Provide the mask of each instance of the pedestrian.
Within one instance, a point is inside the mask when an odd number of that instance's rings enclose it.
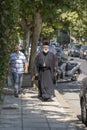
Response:
[[[54,93],[54,87],[53,80],[55,73],[56,64],[55,63],[55,57],[53,53],[49,51],[49,43],[50,42],[46,41],[44,42],[43,43],[43,51],[42,51],[39,53],[37,55],[35,59],[35,65],[34,63],[35,73],[35,77],[38,78],[38,85],[39,95],[37,95],[43,99],[41,100],[51,100],[52,98],[52,96],[53,98],[55,94]]]
[[[22,81],[23,79],[23,74],[24,72],[27,73],[27,63],[25,55],[19,50],[19,46],[17,43],[14,47],[14,53],[13,51],[10,55],[9,65],[8,72],[10,72],[11,70],[13,79],[14,92],[14,96],[17,97],[18,97],[18,96],[21,92]]]
[[[55,60],[55,65],[57,69],[58,67],[58,58],[56,48],[54,46],[50,45],[50,39],[47,39],[46,37],[42,39],[42,44],[39,48],[37,54],[41,52],[42,50],[43,52],[43,43],[45,42],[49,42],[49,52],[52,52],[54,54]],[[57,76],[54,76],[53,83],[56,84]]]

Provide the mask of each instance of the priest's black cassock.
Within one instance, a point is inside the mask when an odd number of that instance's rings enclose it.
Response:
[[[53,95],[54,97],[54,86],[53,81],[55,69],[55,58],[54,54],[48,51],[49,52],[45,53],[43,51],[41,52],[36,56],[35,61],[35,65],[34,63],[35,69],[35,73],[39,75],[38,76],[39,86],[38,85],[39,89],[39,92],[40,96],[44,99],[48,99],[52,97]]]

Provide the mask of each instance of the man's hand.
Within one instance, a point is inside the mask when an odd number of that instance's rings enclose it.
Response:
[[[24,73],[28,73],[28,63],[26,62],[24,66]]]
[[[28,72],[28,70],[26,70],[23,72],[27,74]]]
[[[58,74],[56,71],[54,74],[55,78]]]
[[[38,76],[38,73],[36,73],[35,76]]]

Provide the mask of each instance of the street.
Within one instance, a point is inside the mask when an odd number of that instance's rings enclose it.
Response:
[[[81,68],[82,72],[79,76],[77,81],[69,82],[58,83],[56,86],[57,90],[62,94],[63,98],[68,104],[71,109],[75,114],[79,120],[80,122],[81,120],[81,115],[80,102],[79,93],[80,89],[81,81],[87,74],[87,68],[86,70],[87,65],[87,61],[82,59],[76,58],[72,58],[76,61],[82,62],[81,63]]]

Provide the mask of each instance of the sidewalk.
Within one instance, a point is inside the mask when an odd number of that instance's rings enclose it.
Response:
[[[24,89],[25,94],[21,94],[19,98],[16,98],[12,95],[5,95],[0,117],[0,130],[83,130],[78,127],[77,127],[75,122],[76,120],[76,118],[72,115],[66,112],[67,107],[64,109],[57,99],[57,97],[56,97],[52,100],[54,101],[47,102],[43,102],[39,99],[37,97],[37,90],[33,89],[34,88],[30,88],[28,89]],[[57,96],[58,96],[58,93],[56,91]],[[59,100],[62,98],[58,97],[61,98]]]

